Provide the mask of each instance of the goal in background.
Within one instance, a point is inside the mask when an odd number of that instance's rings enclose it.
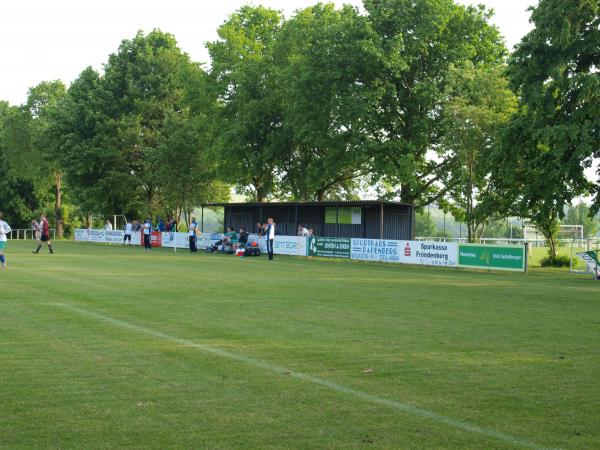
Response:
[[[563,242],[584,241],[584,229],[583,225],[560,225],[557,239]],[[531,224],[525,224],[523,228],[524,241],[532,243],[536,246],[543,246],[545,242],[544,235]]]

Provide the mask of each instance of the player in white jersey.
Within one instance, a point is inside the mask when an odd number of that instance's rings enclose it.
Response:
[[[11,229],[7,222],[4,221],[2,212],[0,212],[0,256],[1,270],[5,270],[7,266],[6,263],[6,258],[4,252],[6,247],[7,241],[7,236],[11,231]]]
[[[189,226],[189,244],[190,252],[195,253],[197,252],[197,234],[198,226],[195,218],[192,218],[191,222]]]
[[[124,246],[127,241],[129,242],[129,246],[131,246],[131,237],[133,229],[133,226],[131,220],[128,220],[125,226],[124,232],[123,243]]]

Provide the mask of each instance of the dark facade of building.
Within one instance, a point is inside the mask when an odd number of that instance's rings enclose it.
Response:
[[[415,239],[415,215],[413,206],[394,202],[376,201],[357,201],[355,202],[327,202],[301,203],[293,202],[271,203],[240,203],[203,205],[203,207],[224,207],[224,225],[238,229],[243,226],[250,232],[255,232],[257,222],[264,222],[271,216],[277,224],[278,235],[297,235],[299,225],[313,229],[315,236],[403,240]]]

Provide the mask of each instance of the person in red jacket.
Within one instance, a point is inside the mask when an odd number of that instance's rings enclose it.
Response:
[[[39,240],[37,249],[32,253],[38,254],[42,246],[42,243],[46,242],[50,253],[53,254],[53,249],[52,244],[50,240],[49,233],[49,224],[46,216],[42,214],[41,216],[40,223],[41,235]]]

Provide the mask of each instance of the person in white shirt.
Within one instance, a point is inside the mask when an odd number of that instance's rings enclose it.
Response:
[[[3,214],[4,213],[0,212],[0,258],[1,270],[5,270],[7,266],[6,263],[6,258],[4,254],[7,242],[7,235],[11,232],[11,228],[8,223],[3,220]]]
[[[147,218],[142,228],[143,229],[144,245],[145,249],[149,252],[152,248],[151,241],[151,235],[153,226],[150,218]]]
[[[298,236],[301,237],[307,237],[309,236],[309,232],[308,229],[307,229],[301,225],[299,225],[298,230]]]
[[[129,242],[129,246],[131,246],[131,237],[133,229],[133,226],[131,220],[128,220],[125,226],[124,231],[123,244],[124,246],[127,241]]]
[[[195,253],[197,252],[197,227],[198,229],[197,223],[195,218],[192,218],[189,227],[189,244],[190,252]]]
[[[273,260],[274,248],[275,228],[275,224],[272,218],[268,218],[268,222],[266,232],[266,240],[268,256],[268,260]]]
[[[111,222],[108,219],[105,224],[104,229],[106,231],[111,231],[113,230],[113,226]]]

